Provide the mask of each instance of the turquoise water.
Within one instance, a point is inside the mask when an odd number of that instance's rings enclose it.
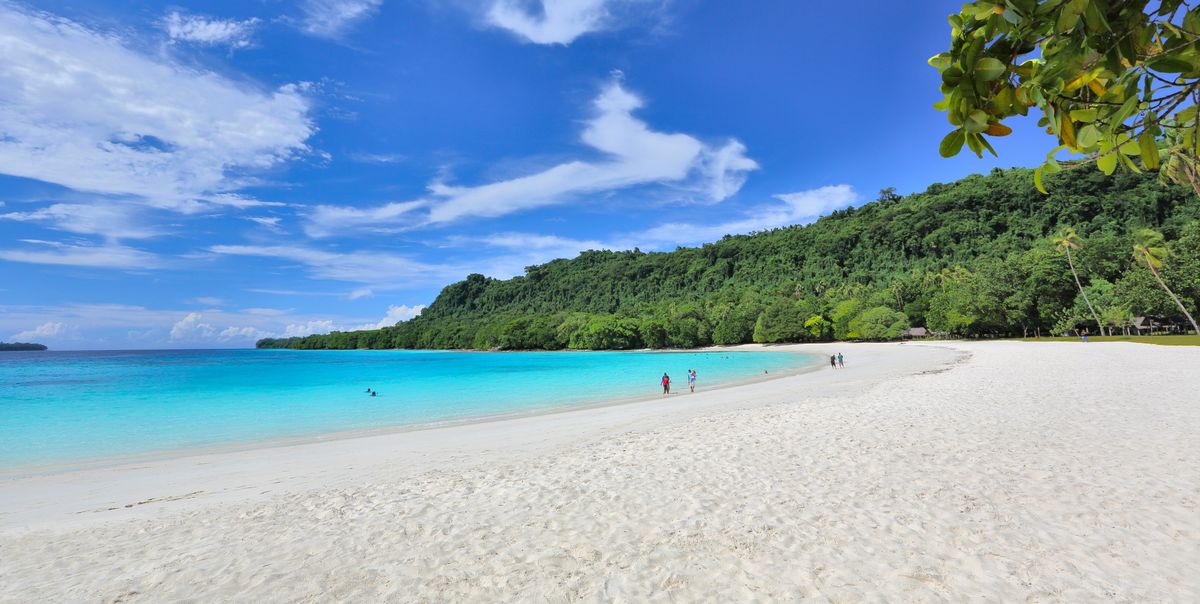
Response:
[[[663,371],[670,373],[676,391],[686,390],[686,369],[697,369],[701,389],[816,363],[812,355],[782,352],[539,352],[486,353],[431,351],[367,351],[201,350],[194,351],[0,352],[0,472],[9,473],[38,466],[72,466],[198,448],[233,446],[274,439],[314,437],[338,432],[399,427],[524,412],[658,394]],[[366,388],[374,389],[379,396],[367,396]]]

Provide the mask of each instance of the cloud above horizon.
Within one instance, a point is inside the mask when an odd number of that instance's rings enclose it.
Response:
[[[807,224],[834,211],[846,208],[860,199],[850,185],[831,185],[809,190],[775,195],[782,204],[761,205],[732,220],[709,224],[671,222],[650,229],[617,234],[606,240],[588,239],[584,240],[545,234],[514,232],[503,232],[475,238],[463,237],[450,238],[449,245],[462,247],[477,246],[505,250],[506,254],[486,255],[479,272],[502,279],[522,274],[525,267],[561,258],[570,259],[587,250],[622,250],[665,251],[680,246],[716,241],[727,235],[739,235],[789,226]]]
[[[165,57],[142,54],[116,34],[98,31],[66,19],[0,2],[0,118],[0,173],[57,184],[77,191],[133,198],[148,205],[192,212],[224,201],[214,197],[246,185],[246,172],[269,169],[308,151],[306,140],[316,132],[302,84],[287,84],[269,92],[211,72],[183,66]],[[200,27],[188,29],[180,21],[181,36],[217,35]]]
[[[288,337],[360,329],[378,329],[415,317],[424,309],[423,305],[390,304],[381,319],[325,314],[298,314],[288,309],[245,308],[238,310],[211,309],[200,311],[149,308],[141,306],[113,304],[76,304],[59,306],[0,306],[0,334],[12,334],[5,341],[34,341],[50,345],[63,344],[125,347],[149,344],[178,346],[247,346],[264,337]],[[117,338],[97,338],[96,333],[119,333]]]
[[[430,185],[427,198],[364,208],[318,204],[309,215],[305,230],[310,236],[322,237],[352,229],[409,229],[447,224],[468,218],[496,218],[517,212],[567,203],[588,195],[654,184],[683,192],[692,200],[720,202],[739,192],[749,172],[758,169],[758,164],[746,155],[746,147],[733,138],[716,145],[707,144],[690,134],[657,132],[633,113],[644,106],[644,100],[624,88],[618,77],[606,85],[592,103],[593,114],[580,135],[581,142],[602,156],[598,159],[574,159],[535,173],[475,186],[460,186],[437,182]]]
[[[11,336],[11,340],[15,342],[32,341],[43,340],[48,338],[53,339],[59,338],[69,334],[72,330],[66,323],[60,322],[46,322],[33,329],[23,331],[16,333]]]
[[[377,287],[395,287],[415,281],[436,278],[442,268],[414,260],[406,256],[388,253],[364,251],[338,252],[297,245],[218,245],[209,247],[209,251],[219,255],[273,258],[298,263],[304,266],[312,278],[318,279],[370,284]]]

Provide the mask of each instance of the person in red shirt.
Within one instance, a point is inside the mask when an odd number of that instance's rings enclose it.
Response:
[[[669,395],[670,391],[670,379],[667,373],[664,373],[661,381],[663,388],[663,396]]]

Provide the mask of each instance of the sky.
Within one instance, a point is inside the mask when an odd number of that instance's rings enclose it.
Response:
[[[940,99],[938,74],[925,60],[949,45],[946,19],[962,2],[646,0],[272,0],[169,2],[79,0],[26,3],[0,0],[0,341],[37,341],[57,349],[229,348],[252,346],[257,338],[387,326],[416,315],[446,285],[475,272],[502,279],[524,273],[524,267],[594,249],[672,250],[738,234],[809,222],[835,210],[872,201],[885,186],[906,194],[992,168],[1037,165],[1052,145],[1032,123],[1017,122],[1015,135],[994,141],[1000,158],[938,157],[938,143],[951,127],[931,105]]]

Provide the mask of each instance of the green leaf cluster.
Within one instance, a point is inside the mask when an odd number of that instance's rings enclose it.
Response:
[[[1200,85],[1200,10],[1177,0],[979,0],[963,4],[960,12],[949,16],[951,46],[928,61],[940,72],[943,98],[934,108],[945,112],[953,129],[942,140],[939,151],[944,158],[959,154],[964,144],[977,155],[996,152],[987,139],[1012,133],[1004,121],[1037,108],[1042,113],[1038,125],[1058,141],[1035,173],[1035,186],[1045,194],[1044,177],[1064,169],[1055,155],[1064,150],[1095,163],[1101,172],[1159,170],[1166,159],[1165,179],[1192,187],[1200,195],[1196,170],[1200,136],[1196,116],[1196,98]]]

